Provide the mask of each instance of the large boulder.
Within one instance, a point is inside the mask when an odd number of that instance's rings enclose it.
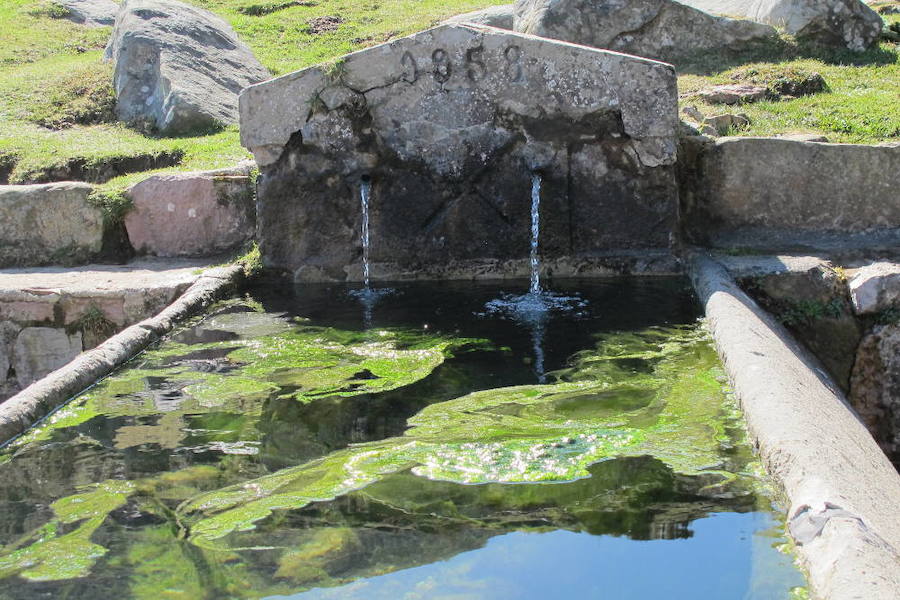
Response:
[[[797,37],[831,45],[847,47],[852,50],[864,50],[877,42],[884,26],[882,18],[864,3],[859,0],[678,0],[683,3],[713,14],[743,17],[782,28],[787,33]]]
[[[851,403],[869,429],[885,451],[895,461],[900,461],[900,324],[878,326],[862,340],[859,347],[854,367],[849,398]]]
[[[133,209],[126,215],[125,224],[130,241],[138,252],[164,257],[185,256],[210,256],[235,248],[252,238],[255,232],[255,200],[251,175],[251,164],[244,164],[234,168],[202,172],[169,174],[152,176],[132,186],[126,193],[133,203]]]
[[[114,78],[118,115],[123,121],[148,123],[164,134],[171,135],[199,131],[237,122],[237,97],[243,88],[268,78],[269,74],[226,22],[207,11],[172,0],[125,0],[116,19],[114,31],[106,50],[106,58],[115,63]]]
[[[541,175],[541,256],[553,259],[593,257],[623,250],[633,252],[667,249],[674,221],[677,96],[674,68],[664,63],[485,27],[446,25],[345,56],[336,69],[310,68],[248,88],[241,96],[241,142],[253,151],[261,170],[259,192],[259,241],[266,265],[291,271],[298,279],[361,279],[361,188],[370,187],[370,256],[374,277],[449,277],[496,276],[501,261],[528,261],[533,174]]]
[[[447,23],[467,23],[490,26],[509,30],[513,29],[514,23],[514,4],[493,6],[485,9],[459,15],[447,20]]]
[[[114,24],[120,5],[112,0],[59,0],[59,4],[65,7],[68,11],[68,19],[76,23],[84,25],[88,27],[95,27],[110,26]]]
[[[103,236],[103,216],[101,210],[89,203],[88,198],[92,190],[91,185],[75,182],[62,182],[49,184],[0,186],[0,267],[33,266],[52,264],[63,264],[68,265],[82,263],[94,257],[101,251]]]
[[[774,37],[777,33],[773,27],[749,21],[717,17],[671,0],[518,0],[515,5],[514,29],[520,32],[677,63],[709,51],[722,52],[741,49],[749,44]]]

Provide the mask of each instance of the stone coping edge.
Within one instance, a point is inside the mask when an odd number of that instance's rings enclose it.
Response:
[[[788,529],[807,574],[811,597],[820,600],[896,600],[900,593],[900,476],[815,359],[773,318],[740,289],[724,266],[704,254],[695,252],[688,255],[688,271],[705,310],[708,326],[744,414],[750,436],[769,474],[780,484],[790,505],[788,512]]]
[[[175,301],[157,315],[130,326],[89,351],[83,352],[67,364],[27,387],[0,405],[0,446],[4,445],[59,407],[106,376],[173,329],[178,323],[202,310],[231,292],[243,278],[243,268],[233,265],[208,269]]]

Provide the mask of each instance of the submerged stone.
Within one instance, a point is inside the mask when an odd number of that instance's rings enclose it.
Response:
[[[331,65],[306,69],[248,88],[241,96],[241,137],[261,167],[259,230],[262,256],[266,266],[287,270],[302,280],[362,280],[359,187],[369,185],[372,278],[405,277],[425,272],[439,275],[452,267],[458,271],[496,272],[502,261],[525,261],[528,255],[532,174],[541,174],[541,255],[548,258],[591,256],[604,251],[667,248],[676,201],[673,167],[676,152],[677,100],[674,68],[654,61],[475,25],[445,25],[348,55]]]

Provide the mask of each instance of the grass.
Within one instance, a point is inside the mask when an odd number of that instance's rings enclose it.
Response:
[[[283,0],[186,0],[191,4],[207,9],[225,18],[252,49],[261,63],[275,75],[280,75],[315,64],[328,61],[346,53],[410,34],[434,26],[448,17],[498,4],[505,4],[504,0],[319,0],[293,3]],[[335,30],[314,34],[308,24],[314,19],[327,16],[340,17],[343,21]],[[256,16],[249,14],[283,5],[287,7]]]
[[[706,115],[720,114],[724,112],[743,112],[751,119],[751,126],[737,134],[746,136],[770,136],[791,133],[810,133],[823,135],[833,142],[870,144],[900,141],[900,112],[897,108],[900,85],[900,45],[886,42],[860,54],[844,50],[830,50],[797,44],[794,40],[784,37],[775,44],[747,57],[740,65],[733,62],[716,64],[715,57],[706,57],[707,62],[684,69],[679,77],[680,107],[693,106]],[[743,82],[751,82],[769,86],[804,73],[818,73],[825,79],[827,91],[791,99],[759,102],[735,107],[708,104],[690,95],[710,85]],[[900,22],[900,15],[884,16],[886,23]]]
[[[221,168],[250,156],[239,144],[237,127],[190,137],[162,138],[110,121],[110,66],[100,59],[110,28],[87,29],[60,18],[66,12],[47,0],[4,0],[0,5],[0,28],[4,33],[0,46],[0,176],[6,174],[12,184],[51,179],[74,162],[93,170],[132,157],[144,157],[146,164],[138,163],[112,179],[101,177],[100,198],[117,198],[124,188],[153,172]],[[813,70],[823,75],[830,89],[826,92],[783,102],[765,102],[740,107],[754,123],[740,135],[771,135],[790,132],[809,132],[827,135],[832,141],[870,143],[900,140],[900,111],[896,110],[900,73],[897,45],[886,42],[866,53],[826,52],[804,49],[786,38],[737,61],[710,55],[683,70],[678,82],[684,94],[715,83],[730,82],[738,69],[750,67],[762,71],[784,68]],[[449,16],[500,3],[504,0],[186,0],[226,18],[273,76],[332,60],[343,54],[431,27]],[[722,110],[685,98],[683,104],[695,104],[708,115]],[[175,167],[146,170],[157,159],[178,163]],[[337,24],[333,29],[314,26],[325,21]],[[886,22],[900,22],[900,15],[886,15]]]
[[[182,155],[176,170],[196,170],[226,167],[251,156],[240,145],[236,126],[206,135],[175,138],[155,137],[117,123],[104,122],[108,96],[102,93],[102,80],[109,78],[110,66],[102,62],[102,50],[109,36],[110,28],[86,29],[59,18],[59,8],[42,0],[4,0],[0,8],[0,30],[5,31],[0,46],[0,173],[6,168],[10,183],[24,183],[48,178],[74,160],[95,166],[128,157],[141,156]],[[351,51],[432,26],[447,17],[495,3],[490,0],[397,0],[362,2],[346,0],[255,2],[251,0],[188,0],[193,4],[211,10],[228,20],[261,61],[275,76],[332,59]],[[102,183],[99,198],[118,197],[124,188],[152,173],[173,170],[169,168],[125,174]],[[315,17],[340,16],[343,20],[334,31],[313,34],[308,25]],[[100,85],[83,86],[86,81]]]

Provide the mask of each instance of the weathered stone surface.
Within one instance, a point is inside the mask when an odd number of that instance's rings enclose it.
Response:
[[[101,211],[87,202],[92,189],[91,185],[74,182],[63,183],[14,186],[0,186],[0,267],[43,265],[48,264],[75,264],[85,261],[100,252],[102,246],[103,220]]]
[[[900,244],[900,202],[895,201],[900,184],[900,145],[871,146],[806,142],[782,138],[723,138],[705,146],[691,168],[682,169],[681,195],[683,223],[687,239],[693,243],[728,248],[750,248],[773,251],[844,248],[874,249],[895,248]]]
[[[82,337],[80,332],[69,334],[63,329],[59,329],[47,327],[30,327],[22,330],[18,335],[14,344],[12,362],[17,379],[21,385],[28,385],[69,362],[82,351]]]
[[[235,248],[253,237],[255,230],[255,199],[249,163],[234,168],[203,172],[183,173],[151,176],[128,189],[127,196],[133,201],[133,209],[126,215],[125,224],[130,242],[138,252],[164,257],[213,255]]]
[[[849,281],[850,296],[855,311],[859,314],[875,314],[893,308],[900,308],[900,264],[887,262],[878,262],[859,269]]]
[[[699,254],[688,258],[694,284],[706,312],[708,325],[743,412],[751,439],[770,475],[779,482],[789,502],[790,532],[795,535],[797,523],[812,515],[823,528],[795,540],[798,555],[809,576],[810,598],[892,600],[900,597],[900,521],[896,517],[896,508],[900,503],[900,476],[847,404],[844,397],[812,359],[773,318],[742,292],[720,265]]]
[[[206,129],[237,122],[237,98],[242,88],[268,78],[269,74],[225,21],[206,11],[174,0],[125,0],[117,17],[112,37],[106,49],[106,58],[115,62],[114,82],[119,118],[126,121],[148,122],[165,134],[177,134]]]
[[[116,16],[119,10],[119,4],[111,0],[59,0],[59,4],[65,7],[69,12],[68,18],[72,21],[90,27],[95,27],[110,26],[114,24]]]
[[[25,328],[42,327],[81,333],[83,349],[92,348],[124,327],[156,314],[175,299],[199,277],[198,268],[208,266],[204,260],[141,259],[124,266],[91,265],[64,270],[54,267],[0,270],[0,401],[26,386],[30,382],[17,380],[16,373],[3,368],[3,334],[5,323],[16,333]],[[13,337],[9,343],[7,356],[12,356]]]
[[[768,95],[768,90],[765,86],[761,86],[744,84],[729,84],[727,85],[720,85],[698,92],[697,95],[706,102],[712,104],[728,104],[728,105],[753,102],[765,99]]]
[[[900,324],[877,326],[871,333],[863,338],[858,350],[851,383],[850,402],[885,451],[896,463],[900,463]]]
[[[521,32],[677,63],[705,52],[737,50],[752,43],[763,41],[776,35],[775,28],[750,21],[717,17],[671,0],[518,0],[515,5],[514,29]]]
[[[21,329],[19,325],[11,321],[5,320],[0,320],[0,399],[7,397],[15,388],[16,383],[14,378],[9,378],[10,368],[12,364],[13,345],[18,334]]]
[[[787,33],[802,39],[808,39],[827,44],[846,47],[852,50],[864,50],[878,40],[884,23],[878,14],[859,0],[679,0],[683,3],[713,14],[743,17],[782,28]]]
[[[744,114],[739,114],[725,113],[704,118],[701,124],[701,133],[708,135],[726,135],[730,132],[745,129],[751,124],[748,116]]]
[[[847,296],[847,284],[843,277],[829,264],[812,262],[804,269],[797,265],[787,271],[753,275],[739,280],[743,287],[765,308],[779,319],[822,363],[832,377],[844,391],[848,390],[857,347],[863,335],[863,329],[855,318]]]
[[[503,29],[512,30],[514,23],[514,4],[493,6],[485,9],[459,15],[447,20],[447,23],[468,23],[480,25],[484,25]]]
[[[522,259],[528,256],[532,173],[542,173],[542,254],[549,258],[594,254],[614,249],[666,248],[673,220],[675,133],[678,122],[674,71],[670,66],[653,61],[477,26],[446,25],[346,56],[336,74],[314,67],[249,88],[241,95],[241,142],[253,151],[262,170],[259,191],[259,236],[265,263],[309,279],[358,279],[361,256],[360,186],[364,177],[371,181],[371,257],[374,273],[383,278],[492,260]]]

